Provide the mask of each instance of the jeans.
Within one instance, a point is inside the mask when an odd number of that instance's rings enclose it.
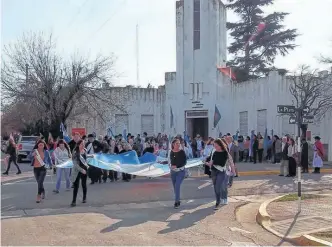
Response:
[[[77,193],[78,195],[79,184],[80,179],[83,191],[83,200],[86,200],[87,190],[87,185],[86,187],[87,179],[87,175],[80,172],[79,172],[76,179],[73,184],[74,186],[73,194],[73,198],[72,202],[75,203],[76,203]]]
[[[57,177],[56,186],[56,190],[59,190],[61,185],[62,172],[64,172],[66,181],[66,189],[69,189],[70,187],[70,169],[68,168],[57,168],[57,172],[56,173]]]
[[[180,200],[180,193],[181,185],[184,179],[185,175],[185,170],[180,170],[182,171],[171,171],[171,177],[174,190],[175,196],[175,202],[179,202]]]
[[[46,168],[44,167],[35,167],[34,170],[34,175],[37,182],[38,188],[38,195],[41,195],[43,192],[45,195],[45,191],[43,183],[44,183],[44,180],[46,176]]]
[[[20,171],[20,169],[17,163],[16,159],[16,155],[11,155],[8,160],[7,168],[5,172],[6,173],[8,173],[10,169],[11,165],[11,162],[13,162],[16,167],[19,173]]]
[[[219,204],[220,204],[221,199],[227,199],[228,193],[228,177],[225,171],[222,172],[218,170],[213,169],[212,172],[212,180],[214,188],[216,199],[216,203]]]

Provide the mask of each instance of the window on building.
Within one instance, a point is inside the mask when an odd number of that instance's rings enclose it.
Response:
[[[240,127],[239,130],[241,135],[246,136],[248,135],[248,112],[246,111],[242,112],[240,112],[239,115],[239,123]]]
[[[257,110],[257,133],[259,133],[263,136],[264,136],[265,130],[267,127],[267,110],[265,109],[261,109],[263,110]]]
[[[76,124],[76,128],[82,127],[80,126],[81,124],[81,122],[77,121]]]
[[[193,44],[194,50],[196,50],[200,49],[200,0],[193,0],[194,2],[194,10],[193,27]]]

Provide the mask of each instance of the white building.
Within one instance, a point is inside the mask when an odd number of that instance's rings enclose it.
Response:
[[[113,109],[109,119],[113,126],[113,132],[122,134],[123,126],[127,126],[128,132],[135,134],[146,132],[150,135],[160,132],[175,135],[186,130],[189,135],[193,136],[199,133],[204,137],[216,136],[220,133],[235,133],[238,129],[242,135],[248,135],[252,129],[264,134],[265,128],[280,136],[287,133],[296,134],[296,126],[288,123],[289,117],[282,117],[277,114],[277,105],[283,105],[292,104],[292,97],[289,92],[289,81],[286,76],[279,75],[276,71],[271,72],[268,77],[232,85],[229,79],[217,70],[217,66],[226,66],[226,9],[220,0],[184,0],[176,2],[176,72],[165,73],[165,85],[155,89],[125,87],[113,88],[111,97],[121,98],[125,106],[125,113]],[[330,113],[320,124],[314,125],[308,124],[313,136],[320,135],[324,143],[328,143],[329,160],[332,160],[332,116]],[[86,127],[89,132],[95,131],[99,134],[106,134],[107,123],[98,122],[98,117],[88,120],[81,116],[79,120],[74,119],[69,123],[69,127]],[[216,127],[213,127],[215,107],[217,107],[221,115],[221,119]],[[173,127],[171,123],[173,114]]]

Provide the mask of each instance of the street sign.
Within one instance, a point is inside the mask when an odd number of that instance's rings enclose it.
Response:
[[[303,124],[308,124],[311,123],[309,124],[314,123],[314,119],[303,118],[302,121]]]
[[[304,115],[303,118],[310,119],[314,119],[314,116],[312,115]]]
[[[289,124],[296,124],[296,118],[294,117],[290,117],[289,120]]]
[[[277,108],[277,113],[295,113],[296,109],[295,111],[295,106],[287,105],[278,105]]]
[[[305,106],[303,109],[304,114],[305,113],[309,113],[310,109],[308,106]]]

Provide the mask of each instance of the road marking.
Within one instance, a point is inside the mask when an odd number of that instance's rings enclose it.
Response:
[[[166,222],[170,221],[174,221],[182,219],[180,218],[185,214],[181,213],[176,213],[172,215],[166,220]]]
[[[230,230],[234,232],[235,231],[244,233],[249,234],[253,233],[236,227],[229,227]]]
[[[203,184],[198,187],[199,190],[206,187],[211,185],[211,182],[207,182]]]

